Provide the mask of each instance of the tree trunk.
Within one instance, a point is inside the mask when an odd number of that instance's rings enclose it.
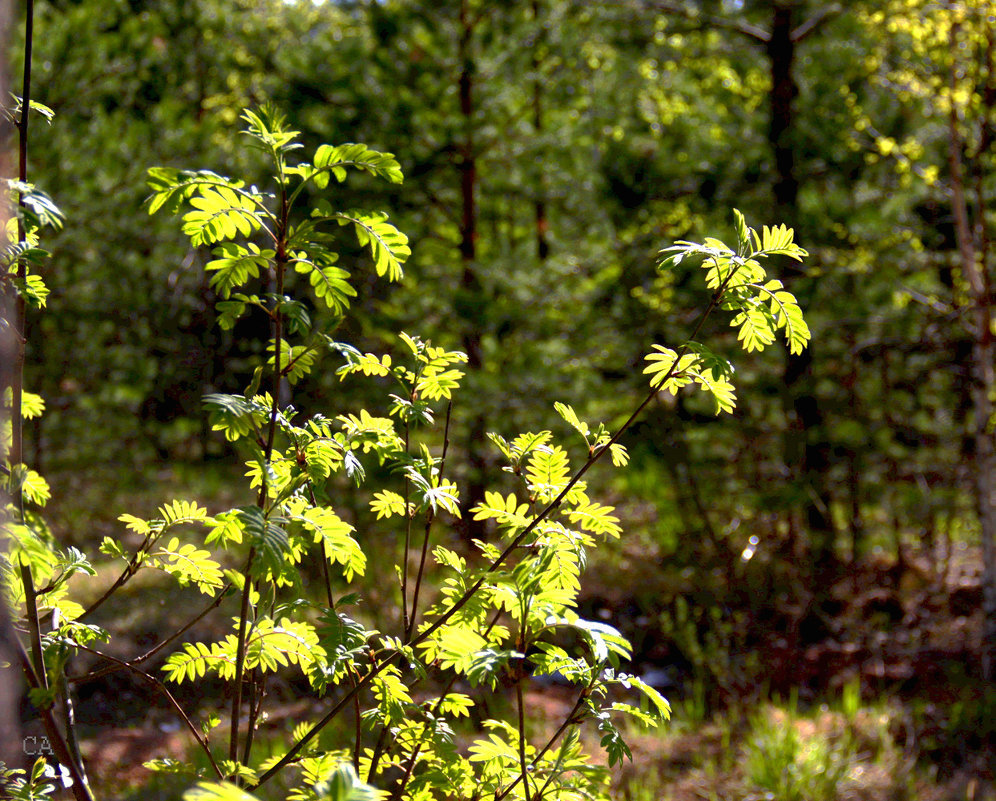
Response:
[[[974,237],[969,219],[962,166],[962,141],[958,126],[957,110],[953,102],[949,117],[948,155],[952,206],[961,270],[968,285],[972,302],[971,328],[972,332],[971,370],[972,382],[975,497],[983,556],[983,638],[981,664],[983,676],[988,681],[996,675],[996,451],[991,425],[994,409],[993,394],[996,390],[995,355],[992,327],[992,294],[987,267],[988,250],[983,207],[978,208],[979,220]],[[956,65],[953,61],[949,77],[952,94],[956,91]],[[952,52],[956,52],[957,26],[952,26],[951,36]],[[986,56],[992,64],[992,32]],[[987,148],[988,131],[983,130],[981,146]]]
[[[532,0],[531,10],[534,24],[535,38],[532,53],[533,85],[532,90],[533,124],[535,134],[538,140],[543,133],[542,81],[540,71],[542,65],[541,50],[545,28],[540,18],[540,0]],[[542,167],[537,179],[537,197],[535,203],[535,228],[537,256],[541,263],[545,261],[549,255],[548,226],[544,180]]]
[[[459,165],[462,206],[459,249],[462,263],[461,286],[465,306],[464,321],[463,346],[468,356],[468,368],[473,373],[479,373],[483,363],[480,322],[473,310],[480,307],[481,284],[476,272],[477,242],[478,236],[476,198],[477,170],[474,122],[473,85],[475,67],[471,51],[474,24],[471,18],[468,0],[462,0],[460,8],[460,36],[458,46],[458,55],[461,67],[458,86],[460,110],[464,126]],[[483,413],[476,413],[470,423],[467,444],[467,458],[469,469],[464,500],[465,511],[484,500],[486,460],[484,449],[486,437],[486,422]],[[484,521],[474,520],[472,515],[464,514],[465,534],[468,541],[482,537],[484,533]]]
[[[21,767],[24,759],[24,750],[19,728],[18,702],[20,694],[19,672],[15,667],[18,663],[15,635],[6,606],[0,597],[0,663],[10,667],[0,669],[0,760],[10,767]],[[0,133],[0,175],[6,177],[12,175],[12,166],[8,161],[14,130],[8,123],[2,121]],[[0,364],[10,366],[16,363],[16,345],[9,326],[0,326]],[[8,44],[13,23],[11,2],[0,0],[0,51],[9,53]],[[11,320],[14,314],[14,298],[7,291],[0,291],[0,319]],[[0,98],[7,102],[9,87],[7,61],[0,63]],[[7,204],[0,204],[0,230],[6,230],[7,216]],[[0,377],[0,390],[12,384],[5,371]],[[0,404],[0,429],[9,410]],[[11,500],[0,492],[0,506],[5,509]],[[7,521],[0,511],[0,524]],[[4,538],[0,536],[0,547],[4,547]]]
[[[826,487],[829,458],[823,423],[823,416],[814,393],[813,364],[813,347],[811,343],[801,354],[788,354],[784,374],[784,387],[787,411],[792,424],[787,432],[784,450],[786,463],[805,492],[804,511],[808,531],[809,561],[814,578],[832,565],[836,533],[829,510],[830,504]],[[777,0],[772,5],[772,25],[766,44],[771,79],[770,114],[768,140],[774,158],[775,172],[773,191],[778,222],[797,228],[797,206],[799,183],[796,173],[794,132],[795,124],[794,101],[799,92],[793,73],[795,55],[794,20],[794,3]]]

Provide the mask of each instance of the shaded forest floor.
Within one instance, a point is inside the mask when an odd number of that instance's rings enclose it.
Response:
[[[981,613],[980,554],[977,548],[958,547],[943,560],[907,555],[901,562],[874,555],[844,569],[824,594],[802,589],[780,590],[760,605],[737,593],[725,598],[741,604],[714,617],[711,628],[689,613],[684,630],[673,614],[664,616],[672,644],[663,648],[653,641],[643,651],[652,662],[670,657],[694,655],[688,672],[699,676],[674,692],[676,716],[668,733],[638,739],[633,763],[618,779],[621,799],[774,799],[780,801],[937,799],[943,801],[996,798],[996,690],[980,679]],[[704,674],[710,682],[706,689],[696,685]]]

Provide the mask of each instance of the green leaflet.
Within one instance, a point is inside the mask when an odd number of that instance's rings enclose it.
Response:
[[[258,668],[264,672],[272,672],[283,666],[295,663],[307,676],[324,665],[326,655],[313,626],[303,622],[294,622],[284,618],[276,622],[269,618],[261,618],[255,622],[246,638],[244,664],[249,669]],[[222,640],[209,645],[203,642],[185,643],[180,650],[169,657],[162,668],[168,680],[178,683],[199,678],[211,673],[223,679],[233,679],[236,670],[237,640],[236,635],[229,635]]]
[[[403,275],[402,265],[411,254],[407,237],[391,224],[387,223],[387,214],[382,212],[366,212],[356,209],[337,213],[333,217],[340,225],[352,227],[360,245],[369,247],[378,276],[385,276],[392,281],[399,281]]]
[[[315,152],[313,179],[319,188],[323,189],[327,186],[329,173],[341,182],[347,178],[347,167],[368,172],[392,183],[402,183],[403,177],[400,166],[392,154],[374,151],[362,144],[345,144],[335,147],[328,145],[321,145]]]
[[[781,330],[791,353],[800,353],[808,344],[811,334],[795,297],[777,279],[767,280],[761,261],[774,256],[784,256],[800,261],[809,254],[794,242],[794,231],[783,225],[773,227],[763,226],[761,235],[747,225],[742,213],[733,209],[738,246],[736,253],[719,239],[706,238],[702,244],[680,241],[661,251],[660,269],[674,269],[687,260],[699,261],[706,272],[706,286],[714,291],[713,305],[734,312],[730,325],[738,329],[738,340],[747,352],[760,351],[775,342]],[[732,412],[736,403],[735,389],[732,383],[732,367],[701,344],[689,341],[676,350],[657,345],[646,358],[649,363],[643,373],[650,375],[651,387],[672,393],[693,382],[713,397],[717,412]]]
[[[246,792],[237,786],[226,782],[201,782],[183,794],[184,801],[258,801],[257,797]]]

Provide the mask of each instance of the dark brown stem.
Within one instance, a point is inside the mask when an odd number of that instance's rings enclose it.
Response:
[[[537,753],[530,764],[535,767],[541,758],[550,750],[571,725],[576,725],[575,717],[588,695],[590,688],[586,686],[576,701],[572,709],[565,718],[563,722],[546,743]],[[504,790],[495,794],[494,801],[501,801],[515,788],[522,779],[521,774]]]
[[[23,375],[26,341],[26,302],[23,294],[18,291],[15,303],[14,335],[15,361],[11,383],[12,406],[11,411],[11,445],[9,460],[12,465],[22,464],[24,460],[23,433]],[[26,0],[25,46],[20,117],[17,123],[18,133],[18,176],[22,184],[27,182],[27,163],[31,98],[31,68],[32,64],[34,1]],[[90,798],[90,792],[87,779],[79,753],[68,686],[56,678],[65,717],[66,739],[57,738],[68,758],[65,764],[70,767],[74,782],[74,793],[77,797]],[[25,598],[36,678],[42,687],[48,688],[49,684],[41,643],[40,623],[37,612],[37,596],[30,567],[21,560],[20,569]],[[26,235],[23,219],[24,203],[22,194],[18,201],[23,213],[18,216],[17,231],[19,241],[25,241]],[[24,498],[20,485],[13,499],[21,521],[24,517]],[[23,258],[18,261],[17,276],[22,283],[27,279],[27,262]],[[44,709],[45,728],[58,731],[50,709]],[[58,676],[64,677],[60,669]]]
[[[326,593],[328,608],[333,610],[334,604],[331,577],[329,569],[329,557],[327,548],[327,544],[323,538],[322,542],[321,557],[320,556],[322,573]],[[317,507],[318,503],[314,491],[313,483],[309,482],[308,487],[309,494],[312,505]]]
[[[354,745],[352,759],[354,768],[359,772],[360,752],[362,743],[361,712],[358,691],[354,696]],[[347,667],[353,687],[357,689],[359,682],[359,678],[351,664]]]
[[[523,784],[524,795],[525,801],[531,801],[530,794],[528,776],[528,766],[526,756],[526,740],[523,689],[522,691],[523,680],[516,681],[516,692],[518,723],[519,747],[520,771],[520,779]]]
[[[37,595],[34,587],[33,578],[30,566],[20,561],[20,573],[25,595],[25,602],[34,671],[41,687],[45,688],[49,687],[47,672],[44,663],[44,656],[41,641],[41,631],[37,608]]]
[[[149,535],[135,553],[128,563],[123,571],[109,588],[81,614],[77,620],[82,622],[107,601],[110,597],[137,573],[140,568],[143,558],[163,533],[161,532],[157,535]]]
[[[16,292],[13,339],[15,348],[15,362],[11,378],[12,401],[11,414],[11,446],[9,458],[11,465],[23,464],[23,430],[22,411],[23,371],[25,356],[25,334],[26,304],[23,294]],[[17,126],[19,134],[18,153],[18,176],[22,183],[27,182],[27,163],[30,97],[31,93],[31,68],[33,41],[33,18],[34,0],[26,0],[25,49],[22,86],[21,111]],[[17,278],[23,282],[27,275],[27,262],[21,258],[18,262]],[[23,493],[18,489],[13,499],[23,519]],[[23,241],[26,237],[22,214],[18,219],[18,241]],[[24,210],[23,198],[18,205]]]
[[[121,669],[128,670],[132,672],[144,681],[150,684],[160,693],[164,696],[182,720],[206,755],[216,775],[220,778],[224,778],[221,770],[215,761],[206,738],[201,734],[166,686],[160,681],[129,663],[107,655],[83,645],[76,644],[75,647],[92,654],[108,659],[116,664]]]
[[[289,259],[286,247],[289,211],[285,182],[281,179],[280,200],[280,210],[276,228],[275,274],[276,278],[276,307],[272,315],[274,340],[274,367],[272,375],[272,400],[266,445],[263,457],[261,486],[257,499],[258,508],[265,511],[268,494],[268,465],[273,453],[279,412],[279,401],[282,378],[281,359],[283,328],[283,314],[280,310],[279,303],[284,291],[285,272]],[[250,551],[245,570],[242,600],[240,611],[238,640],[232,702],[229,758],[234,762],[238,755],[239,719],[241,711],[247,624],[251,586],[251,570],[255,554],[255,546]],[[278,169],[282,169],[282,163],[277,155]],[[247,762],[250,755],[247,750],[244,755]]]
[[[219,592],[214,601],[210,604],[200,613],[189,621],[183,626],[144,654],[127,661],[127,665],[133,667],[149,659],[191,628],[213,610],[219,606],[232,585],[228,582]],[[67,681],[72,684],[90,682],[110,673],[115,672],[121,668],[116,665],[111,665],[82,675],[67,677]]]
[[[385,724],[381,729],[372,752],[370,767],[368,771],[368,781],[372,781],[378,770],[381,757],[386,749],[389,732],[389,727]]]
[[[406,787],[411,777],[415,765],[424,743],[424,738],[413,748],[403,775],[392,791],[388,801],[400,801]],[[435,718],[443,701],[452,689],[457,680],[458,676],[454,675],[451,679],[434,705],[432,710],[431,717]]]
[[[261,679],[257,676],[259,670],[254,670],[249,686],[250,691],[249,706],[250,712],[247,724],[246,737],[243,750],[243,764],[249,765],[254,737],[255,728],[261,712],[266,693],[265,692],[266,680],[264,675]]]
[[[406,472],[404,483],[404,497],[405,532],[402,559],[402,630],[407,641],[414,613],[409,617],[408,604],[408,577],[409,569],[408,565],[411,541],[412,520],[413,514],[410,508],[410,489],[411,481]],[[404,440],[404,451],[407,458],[409,453],[410,443],[410,421],[406,420]]]
[[[79,743],[79,739],[76,724],[74,704],[68,683],[66,680],[65,665],[59,670],[58,679],[60,684],[59,689],[59,696],[67,747],[74,760],[78,765],[85,781],[89,782]]]
[[[255,547],[251,547],[249,553],[243,576],[244,583],[240,607],[238,639],[230,723],[229,759],[234,762],[238,759],[238,743],[239,721],[241,710],[247,627],[252,583],[250,573],[255,555]]]
[[[50,744],[59,762],[67,768],[73,781],[72,792],[76,801],[94,801],[92,794],[81,767],[73,758],[51,711],[51,707],[38,705],[38,709]],[[20,643],[15,639],[17,651],[27,683],[31,689],[45,689],[45,686],[36,674],[28,657]]]
[[[404,774],[392,791],[388,801],[400,801],[411,776],[424,742],[424,737],[412,750]],[[438,714],[443,701],[450,692],[460,676],[455,673],[451,678],[434,704],[430,717],[434,719]],[[482,636],[486,639],[501,617],[501,612],[497,612],[493,617]]]
[[[434,515],[430,509],[426,516],[423,540],[421,548],[419,565],[416,577],[409,620],[405,632],[405,642],[410,641],[417,621],[417,609],[425,566],[427,559],[428,547]],[[444,440],[440,463],[439,476],[441,481],[444,474],[446,458],[449,444],[449,434],[452,406],[452,401],[447,406],[444,430]]]

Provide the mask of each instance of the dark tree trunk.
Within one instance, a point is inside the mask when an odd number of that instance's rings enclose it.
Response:
[[[795,155],[793,138],[794,118],[794,101],[799,92],[793,73],[795,45],[792,35],[794,19],[794,11],[792,3],[774,2],[772,9],[772,27],[766,46],[769,59],[771,84],[769,131],[768,139],[774,155],[776,174],[773,187],[778,212],[784,217],[794,218],[795,214],[799,184],[795,174]]]
[[[704,13],[691,13],[685,4],[656,2],[661,10],[699,20],[703,25],[733,30],[764,46],[769,63],[770,89],[768,140],[773,160],[772,190],[777,221],[798,229],[797,203],[800,185],[796,164],[795,117],[794,103],[799,91],[793,72],[797,44],[819,28],[823,22],[841,11],[840,4],[829,4],[818,9],[800,25],[796,22],[797,0],[770,0],[770,31],[736,19]],[[807,530],[801,540],[806,547],[810,577],[817,587],[826,585],[819,578],[836,569],[834,554],[836,531],[831,517],[828,484],[830,456],[824,428],[824,419],[815,394],[813,344],[800,354],[787,354],[783,378],[784,408],[789,421],[783,449],[785,461],[803,498],[802,508]],[[804,274],[795,271],[796,294],[805,307],[808,293]],[[794,526],[789,529],[795,539]]]
[[[0,598],[0,663],[10,667],[0,669],[0,760],[10,767],[21,767],[24,759],[24,750],[19,729],[18,705],[20,689],[16,640],[7,607]],[[15,129],[6,122],[0,122],[0,175],[6,177],[12,175],[12,167],[7,158],[10,151]],[[17,348],[9,327],[0,325],[0,364],[10,366],[15,364]],[[12,4],[6,0],[0,0],[0,52],[7,53],[12,25]],[[14,300],[9,293],[0,290],[0,319],[13,320]],[[9,96],[8,64],[3,60],[0,64],[0,98],[6,103]],[[0,230],[6,230],[7,217],[6,206],[0,206]],[[0,377],[0,389],[13,385],[5,369]],[[8,410],[0,404],[0,428]],[[5,508],[10,499],[0,492],[0,505]],[[0,537],[0,548],[4,544]]]
[[[973,402],[973,421],[975,498],[983,555],[983,619],[982,674],[987,681],[996,676],[996,445],[991,425],[994,413],[993,395],[996,390],[996,344],[993,337],[992,290],[988,269],[989,243],[983,205],[976,212],[978,216],[973,232],[966,197],[963,166],[963,145],[956,108],[952,105],[948,121],[948,155],[950,178],[950,192],[961,271],[969,286],[972,305],[971,395]],[[991,114],[996,104],[996,87],[993,76],[993,31],[989,29],[986,52],[988,81],[983,94],[984,109]],[[983,201],[981,186],[981,159],[992,146],[992,129],[986,122],[980,131],[979,148],[975,163],[978,200]],[[951,53],[957,53],[958,26],[951,26]],[[953,94],[956,87],[957,64],[953,62],[950,68],[950,86]]]
[[[464,297],[464,322],[463,347],[468,356],[468,367],[472,373],[479,373],[483,363],[480,328],[480,322],[472,310],[480,307],[481,284],[476,272],[477,244],[477,219],[476,196],[477,172],[474,121],[473,83],[475,67],[471,51],[474,23],[471,18],[468,0],[461,0],[460,19],[459,59],[461,67],[458,86],[460,110],[464,126],[459,165],[462,206],[459,249],[462,263],[461,290]],[[486,422],[483,414],[477,413],[470,422],[468,431],[467,456],[469,470],[464,501],[465,511],[484,500],[486,460],[485,454]],[[483,537],[484,522],[474,520],[472,515],[464,514],[465,534],[468,541]]]
[[[540,71],[542,66],[541,51],[545,29],[540,17],[540,0],[533,0],[531,8],[534,25],[535,39],[532,54],[533,84],[532,88],[533,122],[535,134],[538,140],[543,135],[543,108],[542,81]],[[545,193],[544,178],[542,167],[538,177],[537,198],[535,202],[535,230],[538,260],[542,262],[548,258],[550,249],[548,238],[548,224]]]
[[[814,577],[833,565],[833,551],[836,534],[831,516],[826,478],[829,468],[829,450],[825,438],[822,414],[814,391],[813,364],[813,343],[802,354],[788,354],[784,374],[784,390],[791,423],[786,435],[785,452],[786,462],[806,496],[804,512],[809,544],[809,561]],[[778,222],[797,228],[797,206],[799,182],[796,172],[794,131],[795,127],[794,99],[800,94],[793,72],[796,49],[794,3],[778,0],[772,4],[772,25],[766,43],[771,79],[769,142],[774,158],[775,173],[773,187]]]

